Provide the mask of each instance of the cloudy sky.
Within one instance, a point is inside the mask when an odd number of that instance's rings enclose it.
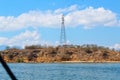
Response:
[[[120,34],[119,36],[120,30],[120,0],[0,0],[0,46],[4,45],[15,46],[19,46],[23,47],[26,45],[38,44],[47,45],[59,45],[60,35],[61,19],[61,15],[64,14],[65,16],[65,23],[67,39],[67,43],[70,44],[76,44],[80,45],[85,44],[96,44],[102,46],[112,47],[117,49],[120,48]]]

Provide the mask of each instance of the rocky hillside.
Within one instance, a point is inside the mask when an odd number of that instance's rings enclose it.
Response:
[[[3,51],[0,51],[0,52],[2,56],[6,62],[41,62],[39,63],[48,62],[54,62],[71,61],[77,61],[94,62],[99,62],[116,61],[120,61],[120,53],[119,51],[115,51],[113,48],[111,51],[111,49],[100,46],[94,45],[85,45],[79,46],[71,45],[63,46],[51,47],[53,46],[46,47],[40,46],[36,46],[32,45],[34,46],[26,46],[25,49],[20,49],[22,50],[14,48],[7,49]]]

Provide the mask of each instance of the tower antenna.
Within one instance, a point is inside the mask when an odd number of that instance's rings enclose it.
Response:
[[[62,19],[61,17],[62,20],[61,25],[61,29],[60,40],[60,44],[63,45],[61,46],[66,45],[66,36],[65,27],[64,20],[65,22],[64,18],[64,14],[62,14]]]

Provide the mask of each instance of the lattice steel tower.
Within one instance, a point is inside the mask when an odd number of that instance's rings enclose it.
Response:
[[[62,15],[62,17],[61,28],[60,41],[61,46],[62,45],[66,45],[66,35],[65,28],[64,19],[64,15]]]

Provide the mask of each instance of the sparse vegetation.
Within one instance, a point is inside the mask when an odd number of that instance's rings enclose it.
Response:
[[[1,51],[1,55],[4,57],[5,61],[10,62],[53,62],[70,61],[91,61],[95,62],[110,61],[120,61],[120,51],[117,51],[113,49],[106,48],[102,46],[92,45],[94,44],[90,45],[86,44],[88,45],[81,45],[83,46],[77,45],[72,45],[60,46],[54,47],[50,46],[46,47],[39,45],[26,46],[25,49],[20,49],[22,50],[15,48],[11,48],[9,47],[5,49],[7,50]]]

